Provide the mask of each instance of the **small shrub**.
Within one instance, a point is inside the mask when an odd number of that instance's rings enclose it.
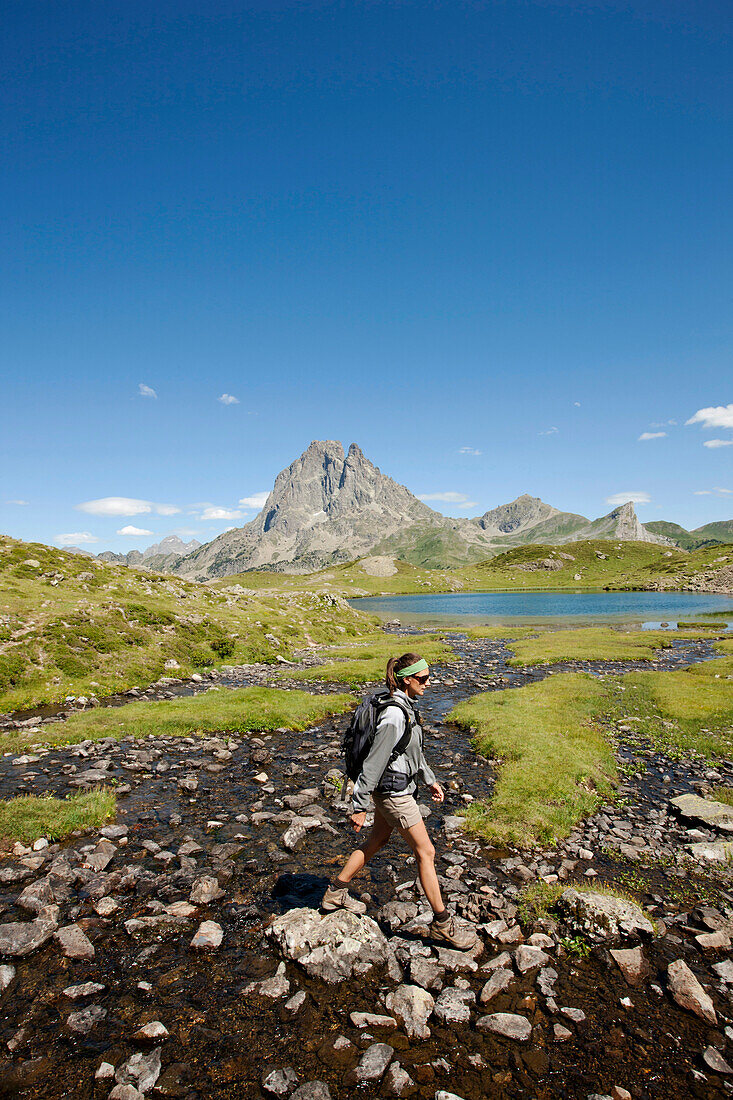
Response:
[[[226,636],[214,639],[211,643],[211,647],[215,654],[222,660],[230,658],[234,655],[235,649],[235,643],[233,639]]]

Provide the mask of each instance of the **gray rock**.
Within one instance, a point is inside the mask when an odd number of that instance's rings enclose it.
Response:
[[[66,987],[63,991],[63,995],[74,1001],[105,991],[106,986],[100,983],[91,981]]]
[[[161,1021],[155,1020],[147,1023],[140,1028],[134,1035],[134,1039],[139,1042],[156,1042],[165,1040],[169,1038],[169,1031]]]
[[[115,1076],[117,1083],[121,1085],[133,1085],[143,1094],[151,1090],[155,1085],[161,1073],[161,1055],[160,1048],[157,1048],[147,1055],[137,1051],[122,1065],[117,1070]]]
[[[442,1090],[438,1090],[435,1094],[435,1100],[464,1100],[464,1098],[455,1093]]]
[[[190,945],[193,949],[202,951],[207,950],[214,950],[221,945],[223,937],[223,929],[218,923],[209,920],[201,922],[192,940]]]
[[[431,994],[418,986],[403,984],[387,995],[386,1002],[387,1008],[403,1027],[410,1038],[417,1038],[426,1039],[430,1037],[430,1030],[426,1023],[433,1010],[435,1002]]]
[[[721,980],[727,984],[733,984],[733,960],[727,959],[726,960],[713,964],[713,969]]]
[[[311,908],[292,909],[274,920],[266,934],[274,940],[285,957],[298,962],[309,975],[333,984],[366,972],[373,967],[387,963],[389,954],[387,940],[375,922],[369,918],[341,910],[321,916]]]
[[[628,984],[634,986],[640,986],[646,977],[650,976],[651,968],[643,954],[641,946],[631,949],[611,949],[610,954],[618,966]]]
[[[46,876],[27,886],[18,897],[17,902],[18,906],[36,914],[47,905],[54,904],[56,900],[51,882],[50,875]]]
[[[386,1043],[374,1043],[367,1048],[353,1071],[354,1077],[357,1082],[374,1081],[381,1079],[394,1055],[394,1049]]]
[[[710,1046],[703,1052],[703,1058],[706,1064],[713,1072],[725,1075],[733,1074],[733,1069],[717,1049]]]
[[[326,1083],[321,1081],[312,1081],[304,1084],[291,1094],[291,1100],[331,1100],[331,1095],[328,1087]]]
[[[128,1084],[121,1085],[117,1084],[109,1094],[108,1100],[144,1100],[144,1094],[132,1085]]]
[[[87,855],[84,866],[98,872],[104,871],[113,858],[117,851],[117,848],[107,840],[103,838],[91,853]]]
[[[95,955],[95,949],[83,930],[76,923],[61,928],[53,935],[59,944],[63,953],[67,958],[82,959],[92,959]]]
[[[476,1024],[477,1029],[522,1042],[529,1040],[532,1032],[531,1022],[523,1016],[509,1013],[497,1013],[485,1016],[479,1019]]]
[[[399,1063],[393,1061],[389,1066],[384,1076],[384,1086],[389,1094],[399,1097],[407,1095],[415,1089],[415,1083],[408,1073]]]
[[[350,1020],[353,1026],[358,1028],[373,1027],[378,1027],[391,1030],[397,1026],[395,1019],[390,1016],[382,1015],[366,1012],[351,1011],[350,1016]]]
[[[705,799],[691,793],[687,793],[671,800],[670,804],[680,816],[687,820],[700,822],[717,831],[729,833],[733,832],[733,807],[721,802]]]
[[[688,850],[694,859],[703,864],[717,864],[728,865],[733,859],[733,841],[702,841],[688,846]]]
[[[272,1095],[280,1097],[287,1096],[294,1088],[297,1082],[297,1075],[291,1067],[285,1067],[262,1075],[262,1087],[264,1091]]]
[[[220,888],[218,881],[215,877],[209,876],[201,876],[194,884],[191,890],[189,898],[190,902],[195,904],[208,905],[213,901],[219,899],[224,896],[225,891]]]
[[[6,990],[15,978],[16,974],[16,969],[11,965],[0,965],[0,994]]]
[[[515,949],[514,960],[518,970],[522,975],[533,969],[537,969],[549,965],[551,958],[540,947],[527,945],[521,945]]]
[[[454,987],[448,987],[443,990],[435,1001],[433,1012],[434,1016],[443,1024],[458,1024],[470,1022],[470,1004],[475,1003],[475,994],[470,990],[465,990]]]
[[[274,1000],[289,994],[290,990],[290,983],[286,976],[286,969],[285,965],[282,961],[277,968],[276,973],[270,978],[256,984],[260,995]]]
[[[41,946],[51,938],[55,929],[55,925],[39,919],[29,922],[20,922],[0,925],[0,954],[23,958]]]
[[[305,836],[308,831],[318,827],[320,823],[317,817],[295,817],[283,835],[282,840],[284,847],[290,850],[294,850]]]
[[[513,972],[507,969],[498,968],[491,976],[482,988],[479,999],[482,1005],[488,1004],[493,998],[506,989],[513,983],[514,979]]]
[[[715,1024],[718,1020],[711,998],[704,990],[684,960],[680,959],[669,964],[667,973],[669,990],[677,1004],[694,1013],[711,1024]]]
[[[81,1035],[86,1035],[107,1016],[107,1010],[101,1006],[93,1005],[72,1013],[67,1017],[66,1025],[73,1033]]]
[[[564,890],[559,900],[559,906],[571,928],[596,942],[601,942],[627,936],[654,936],[654,927],[641,908],[630,900],[592,891],[580,891],[569,888]]]

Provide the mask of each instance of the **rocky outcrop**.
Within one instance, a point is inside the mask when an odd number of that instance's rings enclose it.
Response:
[[[641,908],[633,902],[624,898],[594,891],[580,891],[570,888],[563,891],[559,903],[559,907],[568,925],[594,942],[601,942],[625,937],[654,936],[654,927]]]
[[[322,917],[312,909],[298,907],[275,919],[267,933],[275,942],[284,956],[302,966],[310,976],[334,984],[368,971],[373,967],[387,963],[389,957],[387,940],[376,923],[370,918],[343,911],[334,912]]]

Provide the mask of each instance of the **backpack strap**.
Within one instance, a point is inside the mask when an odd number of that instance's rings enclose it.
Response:
[[[389,759],[387,767],[404,752],[411,738],[413,728],[416,723],[416,719],[411,707],[407,706],[402,701],[391,697],[375,701],[377,722],[383,712],[390,706],[395,706],[401,711],[405,718],[405,730],[392,752]]]

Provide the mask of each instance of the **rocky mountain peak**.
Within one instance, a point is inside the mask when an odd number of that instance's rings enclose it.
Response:
[[[502,535],[518,532],[542,522],[558,514],[558,509],[547,504],[537,497],[533,497],[528,494],[522,494],[513,501],[488,511],[482,516],[474,521],[489,534]]]

